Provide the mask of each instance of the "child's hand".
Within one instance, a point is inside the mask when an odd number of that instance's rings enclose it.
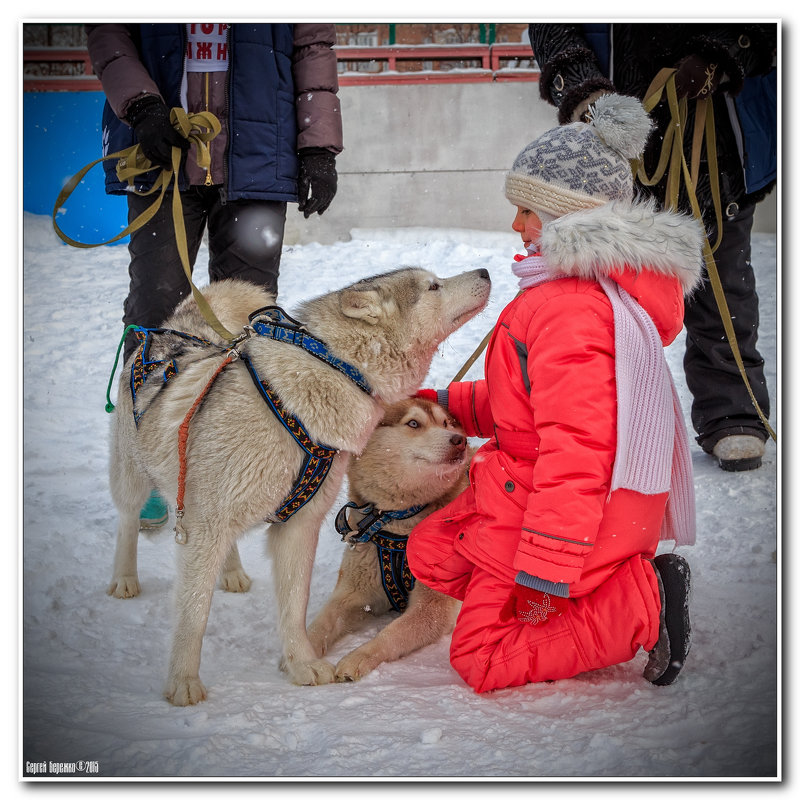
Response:
[[[545,593],[519,584],[515,584],[513,591],[500,612],[500,622],[507,622],[516,617],[519,621],[528,623],[532,625],[545,624],[554,618],[563,614],[567,607],[568,599]]]
[[[438,395],[436,390],[432,389],[423,389],[418,390],[414,396],[434,403],[438,402]]]

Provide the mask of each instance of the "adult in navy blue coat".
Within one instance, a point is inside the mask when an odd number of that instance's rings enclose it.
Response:
[[[323,213],[335,196],[337,181],[335,158],[343,147],[333,24],[108,24],[87,26],[89,55],[108,99],[103,114],[103,146],[105,155],[138,143],[151,162],[168,167],[173,144],[188,150],[188,143],[169,124],[169,109],[180,106],[189,112],[210,111],[220,119],[222,130],[211,143],[211,165],[200,169],[193,151],[187,152],[179,179],[191,262],[195,260],[205,230],[208,235],[210,280],[236,277],[259,284],[276,293],[287,203],[297,201],[303,214]],[[123,323],[158,327],[190,289],[178,257],[169,202],[165,202],[155,218],[130,237],[130,290],[124,306]],[[130,220],[151,204],[153,197],[138,197],[116,178],[115,162],[106,162],[106,192],[127,194]],[[134,336],[126,342],[126,357],[136,347]],[[145,176],[136,189],[146,189],[153,177]]]
[[[533,53],[541,69],[540,96],[558,109],[558,122],[565,124],[580,119],[596,96],[614,91],[643,99],[651,82],[661,68],[675,68],[677,95],[691,99],[709,95],[714,106],[722,214],[722,240],[715,257],[749,383],[762,412],[769,416],[769,401],[757,339],[759,313],[750,243],[755,206],[775,186],[777,155],[776,66],[777,24],[732,23],[534,24],[528,26]],[[753,405],[729,347],[709,281],[685,303],[686,349],[684,363],[687,384],[693,396],[692,419],[699,445],[726,470],[745,470],[760,467],[767,432]],[[650,113],[656,127],[643,157],[647,175],[654,174],[670,112],[665,99]],[[717,230],[706,156],[700,162],[697,196],[710,242],[715,242]],[[666,178],[652,188],[639,187],[664,204]],[[683,137],[688,164],[692,137],[691,117]],[[681,211],[692,211],[683,190],[678,200]]]
[[[103,114],[103,155],[137,144],[153,164],[169,168],[173,146],[186,150],[179,180],[190,262],[193,268],[205,231],[208,236],[210,281],[233,278],[251,281],[277,294],[287,203],[297,202],[305,217],[326,211],[337,190],[336,155],[342,151],[342,136],[334,24],[169,23],[87,25],[89,55],[107,98]],[[177,249],[170,202],[165,201],[151,221],[130,235],[130,285],[123,312],[123,325],[160,326],[190,290]],[[189,112],[211,111],[221,122],[221,132],[210,143],[211,164],[200,168],[192,145],[170,125],[170,110],[178,106]],[[127,194],[129,223],[151,205],[153,197],[134,194],[116,176],[116,161],[106,161],[106,192]],[[167,504],[155,492],[141,512],[141,527],[158,527],[168,520]],[[148,189],[154,177],[148,173],[136,186],[137,191]],[[131,335],[125,341],[126,360],[138,345]]]

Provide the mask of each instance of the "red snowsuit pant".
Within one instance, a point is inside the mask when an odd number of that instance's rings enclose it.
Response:
[[[479,693],[528,683],[568,678],[580,673],[625,662],[633,658],[641,648],[651,650],[658,638],[660,606],[659,591],[654,567],[649,559],[638,555],[625,560],[591,593],[568,601],[566,611],[560,616],[536,625],[514,618],[506,622],[499,621],[500,613],[515,585],[474,564],[455,550],[452,529],[426,526],[424,521],[411,535],[408,548],[409,565],[416,578],[432,588],[464,601],[451,639],[450,663],[469,686]]]

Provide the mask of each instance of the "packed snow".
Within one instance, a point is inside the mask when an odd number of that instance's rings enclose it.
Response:
[[[108,488],[107,457],[110,417],[105,411],[106,391],[121,330],[121,306],[127,287],[127,248],[119,245],[82,251],[60,243],[47,216],[23,215],[22,372],[21,667],[21,778],[51,778],[62,763],[69,779],[239,779],[285,781],[376,779],[464,780],[605,779],[775,780],[781,773],[779,453],[771,440],[760,470],[727,474],[693,444],[698,514],[697,545],[678,549],[691,563],[693,643],[684,671],[672,687],[654,687],[641,677],[646,653],[629,662],[572,679],[476,695],[449,666],[447,639],[378,669],[359,682],[310,687],[293,686],[280,669],[273,584],[263,528],[250,531],[240,544],[243,563],[254,584],[246,595],[216,591],[203,648],[201,675],[210,693],[207,702],[188,708],[171,707],[162,697],[170,635],[175,546],[171,524],[139,539],[140,597],[121,601],[106,594],[114,553],[116,517]],[[281,268],[279,303],[290,312],[300,300],[400,266],[417,265],[446,276],[479,267],[488,268],[494,281],[489,308],[442,344],[424,385],[441,388],[454,376],[517,290],[510,263],[521,247],[517,234],[451,230],[354,230],[346,243],[285,246]],[[776,427],[778,365],[776,236],[755,233],[753,255],[761,301],[760,346],[765,359]],[[343,545],[333,526],[332,513],[321,533],[312,582],[309,619],[321,608],[336,580]],[[683,337],[666,351],[688,420],[689,396],[682,376]],[[388,623],[389,615],[334,648],[334,661]],[[203,285],[208,252],[202,247],[195,279]],[[480,376],[482,358],[468,375]]]

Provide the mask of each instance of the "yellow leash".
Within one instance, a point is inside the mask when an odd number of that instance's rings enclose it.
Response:
[[[78,248],[94,248],[115,242],[146,225],[158,211],[169,187],[174,181],[174,189],[172,193],[172,212],[179,257],[196,302],[207,323],[228,343],[237,338],[221,324],[203,295],[193,283],[180,193],[178,185],[182,149],[174,146],[171,153],[171,168],[161,170],[152,188],[141,193],[132,188],[137,177],[158,168],[147,159],[137,144],[131,147],[96,160],[83,168],[65,183],[56,200],[52,215],[55,232],[65,243]],[[56,219],[58,212],[83,178],[97,164],[110,159],[118,159],[116,170],[119,179],[128,183],[131,191],[141,196],[146,196],[158,193],[152,205],[135,219],[121,232],[105,242],[86,244],[68,237],[59,227]],[[210,165],[210,154],[208,143],[219,133],[221,126],[218,118],[209,112],[188,113],[183,108],[172,108],[170,114],[170,120],[174,128],[196,146],[197,164],[206,170]]]
[[[687,166],[683,145],[683,135],[688,117],[688,101],[685,97],[678,100],[675,84],[675,69],[665,68],[658,73],[647,90],[643,106],[649,114],[662,99],[665,91],[671,114],[671,122],[665,131],[658,163],[652,176],[647,176],[642,163],[634,163],[634,169],[640,182],[646,186],[655,186],[667,174],[665,206],[677,210],[681,177],[683,177],[694,217],[703,222],[695,190],[699,173],[700,158],[704,138],[709,166],[709,175],[717,227],[717,236],[713,248],[705,235],[703,249],[704,261],[726,335],[736,364],[756,412],[772,439],[777,441],[777,434],[770,425],[755,397],[747,377],[724,292],[713,254],[720,245],[722,234],[722,215],[712,98],[704,96],[697,100],[695,111],[695,124],[691,154],[691,169]],[[491,335],[490,331],[451,382],[460,381],[488,344]]]
[[[694,217],[703,222],[695,191],[703,138],[705,143],[709,167],[709,175],[717,227],[717,236],[713,248],[705,235],[703,249],[704,261],[726,335],[735,361],[757,414],[773,440],[777,442],[777,437],[756,399],[747,377],[726,299],[713,254],[719,246],[722,235],[722,215],[716,147],[713,105],[709,97],[698,98],[695,110],[695,128],[692,144],[691,171],[686,161],[683,145],[683,134],[688,116],[688,104],[685,97],[678,101],[675,83],[675,69],[663,69],[656,76],[647,91],[643,105],[648,114],[662,100],[665,90],[672,120],[665,132],[659,162],[652,177],[648,177],[642,164],[638,164],[638,179],[643,185],[654,186],[662,179],[668,167],[665,206],[677,210],[680,181],[682,176]]]
[[[451,383],[459,382],[468,371],[486,347],[490,339],[494,329],[491,329],[485,336],[473,353],[467,360],[451,381]]]

